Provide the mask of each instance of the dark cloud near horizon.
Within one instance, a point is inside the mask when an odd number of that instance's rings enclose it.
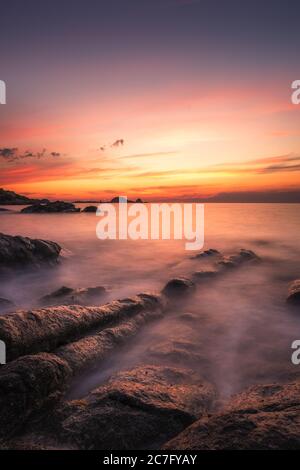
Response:
[[[62,153],[56,151],[48,152],[45,148],[40,151],[36,152],[34,152],[27,150],[24,152],[19,152],[19,149],[16,147],[3,147],[5,148],[0,148],[0,158],[8,162],[13,162],[23,160],[29,158],[38,159],[38,160],[45,157],[60,157]]]

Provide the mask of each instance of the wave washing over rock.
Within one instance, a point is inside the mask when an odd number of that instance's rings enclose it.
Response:
[[[239,384],[233,373],[235,369],[232,354],[224,348],[221,357],[215,345],[226,330],[218,317],[212,318],[211,296],[229,286],[240,288],[236,280],[267,269],[265,260],[250,250],[243,249],[234,254],[224,256],[216,250],[209,250],[190,259],[195,271],[169,280],[159,293],[149,293],[100,305],[62,305],[26,310],[19,310],[0,316],[0,337],[7,345],[7,364],[0,368],[0,436],[3,448],[28,449],[149,449],[161,447],[167,449],[207,449],[300,448],[300,412],[298,396],[300,386],[294,370],[290,368],[282,378],[282,383],[253,385],[249,390],[243,385],[259,381],[257,368],[245,367]],[[63,289],[62,298],[68,303],[87,294],[87,289]],[[55,293],[43,297],[43,303],[51,302],[61,297]],[[263,372],[269,378],[277,374],[269,363]],[[295,301],[287,312],[286,316],[295,314]],[[289,308],[290,302],[282,299],[283,308]],[[27,240],[25,246],[34,246],[35,240]],[[229,383],[238,393],[227,392]],[[249,340],[245,330],[244,341],[246,347]],[[288,295],[295,294],[295,283]],[[280,366],[282,358],[278,356],[276,366]],[[217,373],[222,364],[223,376]],[[230,324],[230,313],[226,313]]]

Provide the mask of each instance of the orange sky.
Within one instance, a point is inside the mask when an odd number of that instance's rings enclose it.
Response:
[[[223,191],[284,189],[300,187],[299,127],[300,107],[291,104],[289,84],[285,90],[274,86],[259,88],[243,87],[221,90],[205,87],[205,90],[190,86],[188,92],[184,87],[116,97],[114,101],[84,99],[61,109],[55,114],[29,116],[26,121],[20,112],[20,117],[4,126],[7,147],[14,149],[11,156],[1,161],[1,185],[17,192],[34,196],[70,199],[109,199],[111,195],[126,194],[130,197],[163,198],[180,198],[212,195]],[[125,141],[114,144],[119,138]]]

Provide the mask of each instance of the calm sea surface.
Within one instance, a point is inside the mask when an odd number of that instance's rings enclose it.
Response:
[[[260,381],[283,380],[298,372],[297,367],[290,364],[291,342],[295,339],[300,339],[300,317],[288,311],[285,300],[289,282],[300,277],[300,204],[205,204],[205,248],[216,248],[226,254],[233,253],[242,248],[253,249],[264,261],[256,267],[246,267],[200,289],[195,298],[172,315],[147,328],[142,339],[138,341],[125,353],[101,367],[100,371],[74,387],[75,396],[79,396],[105,379],[112,372],[140,362],[155,361],[177,364],[183,348],[190,358],[191,368],[199,367],[203,373],[216,383],[224,398],[248,385]],[[1,281],[0,296],[12,299],[20,308],[34,307],[39,297],[64,285],[74,287],[104,285],[110,290],[110,300],[146,291],[159,291],[167,280],[178,275],[187,275],[197,270],[208,267],[205,261],[189,259],[196,253],[184,250],[184,241],[178,240],[100,241],[96,236],[96,225],[99,220],[94,213],[62,214],[19,214],[20,206],[11,206],[12,212],[0,214],[0,229],[3,233],[57,241],[63,248],[63,262],[56,268],[37,273],[25,272],[12,279]],[[190,314],[190,323],[180,320],[181,315]],[[156,357],[153,351],[166,351]],[[176,360],[173,352],[179,349],[179,355]]]

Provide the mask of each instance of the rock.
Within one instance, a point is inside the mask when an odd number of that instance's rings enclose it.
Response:
[[[9,210],[10,209],[0,207],[0,212],[8,212]]]
[[[32,322],[35,326],[37,335],[39,331],[43,336],[43,341],[37,336],[32,340],[27,329],[29,325],[28,321],[20,330],[27,336],[27,348],[36,351],[42,348],[51,348],[64,338],[64,344],[50,353],[44,352],[20,357],[0,367],[0,438],[17,432],[33,414],[38,413],[51,401],[59,399],[72,379],[85,369],[95,365],[99,367],[102,361],[115,349],[136,335],[145,324],[161,317],[162,313],[162,303],[157,296],[142,294],[138,298],[130,301],[124,301],[123,309],[119,310],[114,318],[123,313],[123,320],[113,326],[106,327],[98,321],[98,327],[87,335],[87,329],[80,330],[77,319],[77,333],[84,336],[76,341],[65,344],[69,340],[68,329],[68,318],[64,324],[65,328],[61,331],[60,327],[54,328],[58,317],[52,319],[52,326],[51,333],[47,338],[47,330],[41,319],[33,315]],[[14,337],[16,341],[12,345],[12,349],[16,347],[18,340],[20,349],[25,346],[19,331],[16,329]],[[5,337],[3,338],[7,347],[7,355],[11,353]],[[51,321],[51,312],[45,309],[49,315],[48,326]],[[54,335],[56,329],[60,334],[57,340]],[[73,336],[76,335],[76,327],[73,322]],[[2,323],[6,316],[1,316]],[[13,315],[8,315],[11,321]],[[2,340],[3,330],[0,334]]]
[[[142,202],[141,199],[137,199],[136,201],[126,199],[126,198],[121,196],[117,196],[117,197],[112,198],[110,202],[111,203],[131,203],[129,204],[134,203],[140,203]]]
[[[91,206],[88,206],[81,210],[83,211],[80,212],[94,213],[96,212],[98,207],[93,205],[89,205]]]
[[[26,207],[21,210],[22,213],[58,213],[56,212],[63,213],[69,213],[80,212],[80,208],[76,208],[74,204],[72,203],[60,201],[55,201],[57,202],[40,203],[31,205],[31,206]]]
[[[11,236],[0,233],[0,274],[12,268],[18,267],[23,268],[29,266],[37,268],[47,265],[50,266],[57,264],[61,248],[56,242],[49,241],[18,236]]]
[[[71,376],[71,371],[66,362],[53,354],[42,353],[38,355],[25,356],[5,365],[0,368],[0,409],[1,423],[0,436],[5,438],[21,429],[24,423],[34,410],[38,410],[44,406],[48,405],[57,399],[61,394],[63,385],[67,383]]]
[[[165,363],[184,366],[185,367],[191,367],[192,364],[198,366],[198,368],[201,363],[201,370],[203,370],[204,365],[207,366],[207,361],[205,357],[198,352],[197,345],[190,341],[171,340],[167,340],[159,343],[154,346],[147,349],[147,353],[153,358],[159,360],[159,363]]]
[[[87,288],[79,288],[75,289],[68,287],[64,286],[49,294],[44,296],[40,299],[39,303],[44,306],[65,305],[93,305],[97,304],[102,301],[107,293],[106,289],[102,286],[93,287]]]
[[[199,420],[165,445],[164,449],[189,450],[264,450],[279,450],[300,449],[300,382],[285,384],[257,385],[233,398],[224,411],[215,415]]]
[[[30,436],[31,443],[37,441],[59,443],[65,447],[74,447],[78,449],[122,450],[135,449],[157,448],[170,437],[175,435],[209,410],[216,396],[214,387],[204,381],[192,371],[175,368],[146,365],[116,375],[109,380],[107,384],[101,386],[82,399],[70,401],[58,406]]]
[[[165,286],[162,291],[162,294],[169,298],[181,298],[181,297],[191,293],[195,290],[195,285],[193,281],[189,279],[185,278],[175,278],[171,280],[170,280]]]
[[[0,316],[0,338],[6,343],[7,349],[7,360],[10,361],[22,355],[50,351],[64,344],[77,340],[91,331],[100,328],[111,327],[121,322],[129,319],[140,313],[153,310],[155,311],[163,306],[158,296],[142,294],[138,296],[120,301],[114,301],[100,307],[83,307],[78,305],[53,307],[29,310],[19,310],[11,314]]]
[[[15,304],[11,301],[5,298],[0,298],[0,313],[3,313],[12,310],[15,306]]]
[[[0,204],[5,205],[21,205],[38,203],[41,201],[38,199],[32,199],[22,195],[20,195],[12,191],[5,190],[2,188],[0,188]]]
[[[212,256],[220,255],[220,252],[218,250],[214,249],[210,249],[203,251],[197,254],[190,259],[201,259],[209,257],[214,257]]]
[[[249,262],[254,263],[252,262],[257,262],[261,259],[251,250],[243,249],[241,249],[239,253],[228,257],[224,257],[219,261],[218,261],[217,265],[223,268],[234,268],[243,264],[247,262],[248,263]]]
[[[288,304],[295,306],[300,306],[300,280],[296,280],[292,282],[292,283],[289,287],[289,289],[288,296],[286,300]]]

